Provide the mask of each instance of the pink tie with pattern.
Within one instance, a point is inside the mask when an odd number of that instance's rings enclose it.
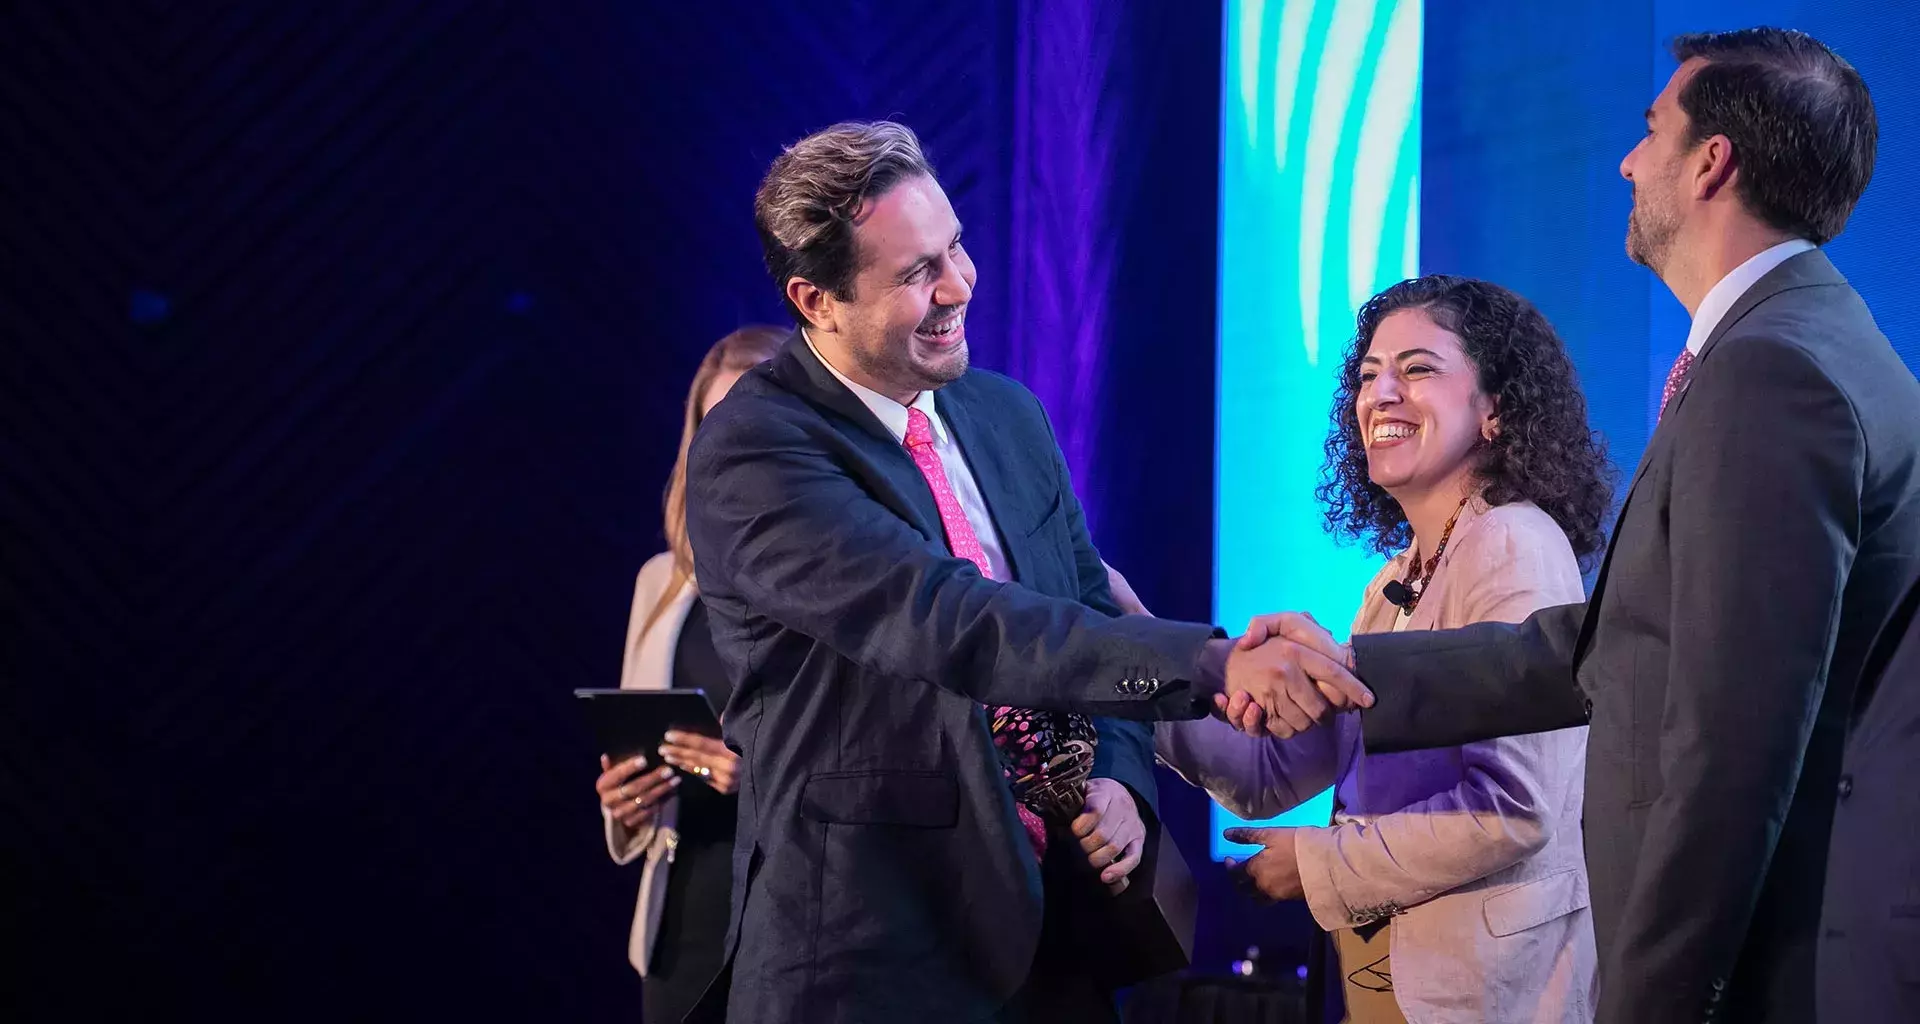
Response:
[[[908,427],[904,442],[913,461],[925,479],[934,497],[952,554],[973,562],[985,578],[993,578],[984,550],[972,525],[965,515],[955,495],[935,447],[930,420],[919,408],[908,408]],[[1046,845],[1046,832],[1043,820],[1022,802],[1016,800],[1016,809],[1037,856],[1043,855]],[[1012,709],[992,709],[991,718],[1004,721]]]
[[[1668,405],[1680,391],[1696,358],[1690,349],[1684,348],[1672,367],[1663,390],[1659,415],[1663,416]]]

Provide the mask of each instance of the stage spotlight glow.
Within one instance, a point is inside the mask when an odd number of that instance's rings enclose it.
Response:
[[[1215,620],[1234,630],[1256,613],[1305,609],[1342,632],[1357,610],[1360,592],[1381,560],[1355,547],[1339,547],[1325,534],[1315,494],[1335,374],[1359,304],[1387,285],[1418,273],[1420,97],[1423,33],[1421,0],[1230,0],[1225,4],[1221,142],[1215,588]],[[1269,823],[1324,824],[1330,816],[1330,792]],[[1216,859],[1250,850],[1225,843],[1219,832],[1242,822],[1215,805],[1211,851]]]

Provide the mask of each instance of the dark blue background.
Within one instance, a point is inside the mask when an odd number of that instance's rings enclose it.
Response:
[[[0,920],[15,954],[0,1001],[8,1020],[117,1011],[273,1018],[635,1019],[639,992],[624,952],[637,872],[607,862],[589,789],[596,765],[568,691],[616,681],[633,571],[660,546],[658,508],[689,374],[712,339],[780,311],[750,235],[750,192],[778,146],[834,119],[895,115],[920,129],[964,220],[982,280],[970,332],[979,364],[1016,371],[1082,439],[1074,467],[1101,545],[1161,615],[1208,616],[1220,8],[1149,3],[838,4],[358,3],[205,8],[63,3],[9,8],[0,25],[0,590]],[[1434,0],[1427,10],[1423,267],[1494,277],[1540,302],[1575,347],[1599,424],[1625,465],[1644,443],[1655,383],[1686,333],[1669,295],[1620,253],[1629,193],[1614,172],[1664,74],[1661,37],[1762,15],[1749,4],[1486,5]],[[1836,256],[1913,359],[1920,303],[1906,287],[1920,87],[1910,69],[1911,8],[1809,3],[1780,8],[1858,63],[1881,104],[1881,170]],[[1296,956],[1305,915],[1238,903],[1205,855],[1203,798],[1170,785],[1163,801],[1206,893],[1200,965],[1219,970],[1250,941]]]
[[[1689,324],[1685,311],[1662,283],[1623,255],[1631,191],[1617,167],[1645,130],[1641,116],[1676,67],[1665,44],[1677,34],[1771,24],[1808,31],[1835,49],[1862,73],[1874,98],[1880,129],[1876,175],[1844,234],[1828,247],[1829,255],[1865,298],[1908,366],[1920,365],[1920,290],[1916,290],[1911,210],[1920,198],[1920,82],[1911,41],[1920,31],[1920,7],[1912,4],[1800,3],[1775,0],[1529,4],[1487,4],[1461,0],[1430,0],[1426,7],[1421,263],[1424,270],[1469,274],[1501,282],[1533,300],[1552,320],[1574,353],[1596,427],[1607,435],[1615,461],[1629,472],[1646,443],[1668,369],[1684,344]]]
[[[1,490],[0,916],[16,953],[0,991],[0,1017],[72,1019],[111,1011],[261,1019],[636,1019],[640,986],[624,956],[638,872],[607,861],[590,784],[598,766],[570,689],[616,683],[634,571],[661,546],[658,509],[691,371],[708,344],[739,324],[779,315],[751,230],[751,191],[780,146],[837,118],[896,116],[919,128],[967,225],[982,282],[971,331],[979,364],[1017,369],[1099,443],[1078,464],[1103,543],[1167,614],[1205,617],[1208,597],[1218,8],[1149,4],[361,3],[232,6],[56,4],[9,8],[0,23],[0,417],[6,474]],[[1015,247],[1094,254],[1013,274]],[[1050,338],[1095,315],[1105,324],[1091,369],[1085,338]],[[1010,311],[1020,287],[1038,311]]]

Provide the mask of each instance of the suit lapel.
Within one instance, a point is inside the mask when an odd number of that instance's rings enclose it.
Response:
[[[1728,310],[1702,345],[1699,360],[1705,360],[1728,331],[1761,303],[1785,291],[1819,285],[1845,285],[1846,281],[1821,250],[1813,249],[1790,257],[1758,280]]]
[[[1729,307],[1705,340],[1686,381],[1668,405],[1646,447],[1647,456],[1641,460],[1629,485],[1629,498],[1658,450],[1656,443],[1687,397],[1693,379],[1698,375],[1721,341],[1732,328],[1763,302],[1783,292],[1802,287],[1829,284],[1845,284],[1845,280],[1821,250],[1815,249],[1791,257],[1759,279]]]
[[[1576,668],[1590,643],[1597,616],[1596,612],[1607,584],[1617,544],[1620,525],[1624,522],[1640,483],[1648,469],[1665,451],[1661,444],[1674,414],[1685,397],[1685,386],[1669,401],[1637,465],[1614,521],[1614,527],[1600,565],[1575,647],[1573,660]],[[1697,358],[1693,371],[1697,372],[1699,365]]]
[[[1006,458],[1015,448],[996,418],[975,406],[964,379],[935,392],[936,407],[959,447],[986,503],[1009,563],[1010,581],[1019,581],[1022,566],[1028,564],[1026,539],[1014,526],[1030,521],[1017,484],[1022,477]]]
[[[868,460],[873,471],[865,481],[876,498],[930,539],[946,544],[945,532],[930,488],[907,452],[865,404],[834,376],[814,354],[798,329],[771,362],[770,372],[785,389],[829,414],[828,421]]]
[[[634,688],[666,688],[671,686],[674,657],[681,632],[698,591],[693,580],[684,581],[651,629],[642,634],[627,678],[638,682]],[[627,680],[623,679],[623,689]]]
[[[800,331],[796,330],[771,362],[773,374],[787,389],[814,404],[831,410],[876,439],[892,445],[893,437],[861,400],[836,378],[830,370],[816,357]]]
[[[1704,342],[1686,381],[1666,407],[1635,470],[1615,522],[1615,532],[1625,518],[1641,480],[1651,465],[1667,455],[1668,445],[1663,444],[1678,411],[1687,398],[1693,378],[1699,374],[1719,343],[1733,327],[1767,299],[1796,288],[1834,284],[1845,285],[1846,281],[1821,250],[1815,249],[1790,257],[1758,280],[1729,307]],[[1589,608],[1575,651],[1576,664],[1590,641],[1594,620],[1592,609],[1597,607],[1606,583],[1616,545],[1610,542],[1597,577]]]

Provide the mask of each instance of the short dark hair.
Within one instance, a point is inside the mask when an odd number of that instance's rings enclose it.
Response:
[[[1382,554],[1392,554],[1412,543],[1411,529],[1400,503],[1371,479],[1362,429],[1355,412],[1362,362],[1380,323],[1392,313],[1417,308],[1459,339],[1478,376],[1480,389],[1493,399],[1499,419],[1499,433],[1481,449],[1477,478],[1484,501],[1493,506],[1531,500],[1562,528],[1582,566],[1588,566],[1605,544],[1604,524],[1612,506],[1612,470],[1603,443],[1590,427],[1584,397],[1563,343],[1541,311],[1510,290],[1486,281],[1446,275],[1431,275],[1398,283],[1370,299],[1358,313],[1356,335],[1348,348],[1331,409],[1322,482],[1317,489],[1331,533],[1360,541]]]
[[[840,123],[808,136],[785,150],[773,163],[755,194],[755,221],[767,267],[796,323],[805,324],[804,315],[786,295],[787,282],[800,276],[840,299],[852,299],[852,282],[862,266],[853,235],[854,221],[865,201],[885,194],[904,179],[935,174],[912,130],[894,121]]]
[[[1762,27],[1723,32],[1682,35],[1672,42],[1672,53],[1679,62],[1702,57],[1706,62],[1683,88],[1677,100],[1691,122],[1690,143],[1723,134],[1731,141],[1739,177],[1738,195],[1752,213],[1772,226],[1822,245],[1839,234],[1871,178],[1877,148],[1877,119],[1867,87],[1855,68],[1818,40],[1802,32]]]

